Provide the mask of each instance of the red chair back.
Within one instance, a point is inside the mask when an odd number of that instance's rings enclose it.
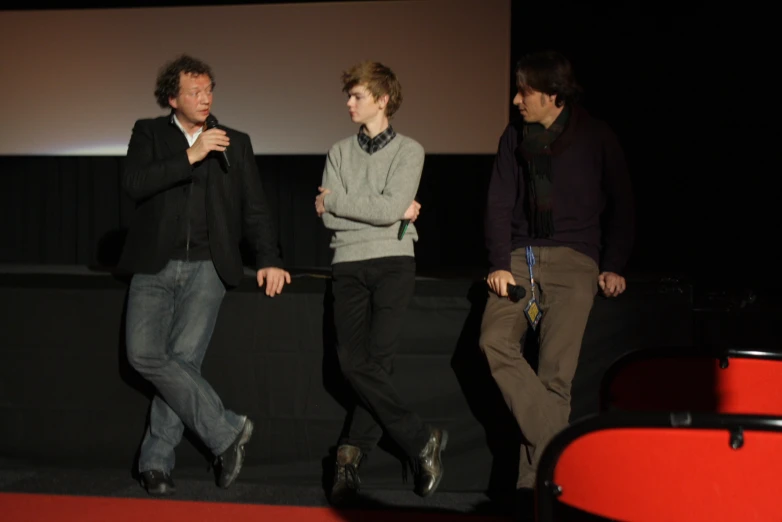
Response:
[[[658,350],[632,352],[614,363],[604,375],[601,391],[601,410],[668,411],[712,412],[760,415],[782,415],[782,355],[763,352],[730,351],[719,354],[710,354],[693,350]]]
[[[544,452],[539,469],[537,499],[539,521],[567,521],[575,513],[596,515],[607,519],[640,522],[677,521],[700,522],[782,520],[782,472],[782,419],[749,416],[707,415],[686,415],[684,425],[671,421],[671,414],[641,414],[606,413],[572,425],[556,436]]]

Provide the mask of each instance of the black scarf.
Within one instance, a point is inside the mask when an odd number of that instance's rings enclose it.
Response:
[[[565,130],[570,114],[570,108],[566,105],[560,114],[550,127],[546,128],[537,123],[524,124],[521,135],[520,152],[526,162],[527,170],[528,217],[530,221],[532,236],[538,238],[551,238],[554,233],[553,210],[553,184],[551,164],[552,152],[552,146]]]

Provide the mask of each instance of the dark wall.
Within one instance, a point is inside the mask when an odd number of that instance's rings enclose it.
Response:
[[[755,114],[750,96],[735,106],[753,56],[758,57],[764,52],[760,44],[750,50],[742,31],[744,21],[739,13],[729,20],[726,15],[688,3],[678,5],[675,11],[662,3],[660,12],[631,3],[622,8],[595,10],[588,3],[528,8],[513,2],[513,59],[530,50],[556,48],[571,58],[584,91],[583,103],[592,113],[606,120],[616,131],[624,147],[632,175],[638,208],[637,241],[631,267],[641,271],[685,273],[702,281],[725,280],[726,272],[733,270],[737,258],[729,252],[733,245],[746,254],[751,270],[739,268],[741,284],[782,288],[771,266],[773,258],[768,239],[773,223],[774,195],[767,190],[767,170],[759,167],[765,154],[760,142],[770,125],[759,124],[751,131],[743,131]]]

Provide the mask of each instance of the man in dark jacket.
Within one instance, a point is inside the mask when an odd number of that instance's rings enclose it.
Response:
[[[185,54],[162,67],[154,94],[160,107],[172,110],[168,116],[136,121],[131,137],[121,184],[137,205],[119,267],[132,274],[127,309],[126,341],[129,363],[157,389],[150,408],[149,425],[141,446],[139,468],[142,484],[150,495],[170,495],[176,491],[171,475],[175,460],[174,450],[188,426],[216,456],[219,487],[228,488],[239,474],[244,458],[244,447],[253,433],[252,421],[227,409],[200,371],[226,289],[241,282],[243,269],[239,245],[243,230],[256,256],[257,281],[270,297],[279,294],[291,275],[283,269],[277,246],[275,226],[266,203],[249,135],[219,125],[210,112],[213,99],[214,75],[208,65]]]
[[[616,136],[605,123],[594,118],[575,102],[579,90],[569,61],[556,52],[544,52],[524,56],[516,68],[518,90],[513,102],[519,109],[523,121],[509,125],[501,137],[490,183],[484,227],[491,265],[487,281],[491,290],[482,321],[480,345],[488,360],[491,372],[519,425],[526,443],[522,446],[517,489],[530,491],[534,486],[539,457],[551,437],[567,425],[570,412],[570,392],[586,325],[598,289],[607,297],[616,297],[625,290],[626,280],[621,274],[631,253],[634,229],[634,202],[624,155]],[[520,341],[529,327],[538,329],[540,349],[537,375],[521,355]],[[508,290],[523,287],[522,299]]]

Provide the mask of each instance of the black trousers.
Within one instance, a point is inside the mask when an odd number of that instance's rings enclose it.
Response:
[[[333,265],[333,279],[334,307],[339,362],[343,373],[357,395],[359,400],[339,443],[356,446],[368,453],[376,446],[384,429],[410,457],[416,457],[428,441],[428,429],[419,417],[404,405],[392,383],[393,365],[406,310],[412,298],[415,284],[415,259],[409,256],[375,258],[363,261],[338,263]]]

